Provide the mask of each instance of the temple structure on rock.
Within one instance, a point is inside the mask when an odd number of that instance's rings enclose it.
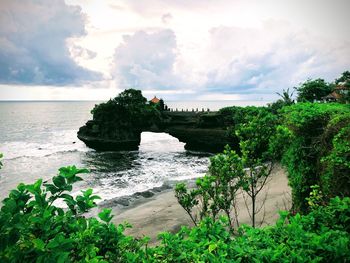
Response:
[[[159,100],[155,95],[154,98],[151,100],[149,101],[155,104],[159,103],[160,102],[160,98]]]

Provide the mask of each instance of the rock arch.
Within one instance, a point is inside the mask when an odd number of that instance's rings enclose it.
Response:
[[[122,127],[115,127],[107,133],[101,133],[102,124],[97,121],[93,120],[88,121],[84,126],[79,129],[78,134],[78,138],[84,142],[89,147],[97,150],[104,151],[137,150],[141,141],[141,133],[146,131],[155,132],[165,132],[185,143],[185,148],[189,150],[196,150],[214,152],[219,152],[223,150],[224,146],[228,144],[235,148],[236,144],[235,137],[230,134],[219,112],[163,112],[161,121],[156,124],[154,123],[148,127],[139,130],[131,128],[126,129]]]

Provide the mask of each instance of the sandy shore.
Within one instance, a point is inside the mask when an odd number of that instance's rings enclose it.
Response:
[[[114,219],[114,223],[121,223],[127,220],[133,227],[125,232],[136,237],[141,237],[145,235],[151,237],[151,243],[156,242],[157,235],[161,232],[165,231],[176,232],[183,225],[192,226],[193,224],[184,210],[178,203],[174,195],[173,189],[146,199],[143,203],[134,205],[133,207],[126,209],[113,208]],[[265,209],[262,209],[257,218],[259,222],[263,221],[263,225],[273,223],[279,218],[278,211],[281,210],[289,209],[291,201],[290,194],[290,190],[285,172],[278,164],[274,169],[270,179],[265,188],[265,192],[261,192],[258,197],[259,202],[265,200]],[[243,199],[241,195],[238,200],[239,218],[239,223],[250,223],[250,218]]]

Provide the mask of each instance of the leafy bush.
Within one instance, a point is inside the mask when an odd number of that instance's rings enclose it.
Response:
[[[241,140],[255,140],[250,144],[255,149],[251,149],[257,156],[261,157],[261,154],[267,150],[268,146],[268,141],[271,135],[274,134],[276,126],[279,122],[279,115],[275,113],[271,107],[257,107],[253,106],[241,107],[234,106],[230,107],[226,107],[219,110],[219,114],[221,117],[221,121],[226,128],[232,141],[233,149],[239,154],[241,149],[240,144]]]
[[[323,186],[323,191],[325,191],[328,196],[350,196],[350,115],[348,116],[344,116],[336,121],[331,123],[332,127],[330,128],[338,130],[338,131],[331,140],[331,143],[328,148],[329,150],[324,153],[321,159],[322,173],[321,182]],[[329,130],[328,126],[326,130]]]
[[[272,172],[274,161],[268,153],[270,148],[266,145],[265,149],[259,148],[259,138],[265,138],[264,143],[269,143],[272,132],[262,135],[258,132],[252,131],[258,126],[254,120],[244,127],[245,134],[249,134],[251,139],[242,140],[240,143],[241,149],[241,157],[227,146],[222,154],[218,154],[210,159],[210,164],[208,174],[203,177],[196,180],[196,188],[189,191],[184,183],[177,184],[175,190],[175,195],[179,203],[185,210],[193,221],[195,225],[205,217],[209,217],[215,220],[223,213],[228,217],[230,231],[234,232],[234,225],[239,226],[236,204],[237,195],[238,191],[245,192],[250,199],[252,204],[251,208],[247,208],[254,228],[256,223],[255,219],[264,204],[258,208],[256,204],[257,197],[266,184],[267,180]],[[261,133],[266,132],[264,128],[260,128]],[[259,150],[265,150],[259,154],[255,154]]]
[[[295,209],[302,212],[307,212],[308,208],[306,200],[311,190],[311,186],[316,184],[320,186],[322,191],[328,199],[335,196],[345,196],[349,195],[350,183],[350,174],[349,163],[350,149],[349,141],[350,107],[346,105],[332,103],[328,104],[308,103],[299,103],[292,106],[283,108],[283,129],[287,129],[285,135],[289,134],[289,139],[286,141],[282,160],[288,171],[288,175],[289,183],[292,189],[293,204]]]
[[[276,132],[276,127],[279,121],[277,115],[272,114],[267,108],[260,108],[259,111],[252,115],[247,115],[244,121],[236,126],[236,130],[235,132],[238,138],[239,138],[241,151],[244,150],[247,154],[247,158],[254,163],[259,159],[262,160],[268,160],[272,157],[269,153],[269,146],[271,138]]]
[[[279,110],[286,106],[289,106],[295,103],[294,99],[293,98],[293,93],[295,92],[289,91],[289,89],[288,87],[285,91],[284,89],[282,93],[277,93],[279,92],[275,93],[281,98],[276,101],[268,104],[268,106],[272,113],[277,114],[278,114]]]
[[[247,226],[240,227],[236,236],[229,235],[226,230],[228,223],[227,219],[221,217],[217,222],[209,218],[204,219],[198,226],[191,229],[184,227],[177,234],[164,233],[160,235],[162,244],[149,252],[154,260],[160,262],[348,262],[350,258],[350,237],[349,233],[350,213],[350,198],[336,198],[331,200],[330,205],[326,207],[318,207],[308,215],[304,216],[299,215],[289,216],[287,212],[282,212],[280,220],[273,226],[261,228],[254,228]]]
[[[221,114],[223,121],[226,126],[233,126],[234,128],[242,123],[246,122],[249,117],[256,115],[261,111],[264,111],[268,109],[264,107],[249,106],[245,107],[234,106],[230,106],[232,107],[225,107],[219,110],[220,115]]]
[[[73,166],[59,169],[59,174],[53,178],[53,184],[43,183],[41,179],[33,184],[26,185],[20,184],[16,189],[11,191],[8,198],[4,199],[0,214],[0,262],[121,262],[128,256],[126,254],[137,250],[144,243],[122,234],[127,225],[116,226],[110,223],[112,217],[108,208],[98,214],[100,221],[94,218],[86,218],[82,215],[97,205],[93,201],[100,198],[92,193],[91,188],[74,198],[68,194],[72,189],[72,184],[83,179],[77,175],[88,171],[84,169],[78,169]],[[68,209],[63,209],[54,205],[59,199],[67,204]]]
[[[233,233],[234,225],[238,226],[236,203],[237,191],[242,190],[251,200],[252,205],[251,208],[247,208],[252,221],[252,226],[255,227],[255,218],[261,207],[256,207],[256,200],[258,195],[264,187],[272,171],[275,160],[278,156],[273,152],[277,149],[269,145],[275,140],[276,128],[278,121],[278,117],[270,112],[269,109],[262,107],[249,107],[245,109],[237,107],[224,108],[220,111],[222,115],[230,116],[235,123],[235,134],[239,141],[239,155],[227,146],[223,153],[215,156],[210,159],[209,171],[207,175],[197,180],[195,189],[188,190],[183,183],[177,185],[175,190],[176,196],[180,204],[185,210],[195,224],[206,216],[216,220],[220,214],[225,214],[229,221],[229,228]],[[247,113],[254,112],[253,116]]]
[[[246,186],[245,176],[242,159],[233,151],[227,146],[223,153],[215,156],[210,159],[209,173],[205,176],[196,180],[196,188],[189,191],[184,183],[177,184],[175,190],[175,195],[179,203],[189,215],[196,226],[204,217],[209,217],[214,220],[218,219],[223,212],[227,217],[229,221],[229,228],[233,233],[234,225],[237,221],[236,198],[238,190]]]

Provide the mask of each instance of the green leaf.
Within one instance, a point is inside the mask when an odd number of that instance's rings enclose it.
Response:
[[[3,208],[0,210],[12,213],[16,212],[17,208],[17,204],[15,200],[8,198],[4,200],[4,204],[5,204]]]
[[[110,209],[103,209],[103,211],[98,214],[99,218],[103,221],[107,223],[109,223],[113,217],[114,216],[110,215],[112,210]]]
[[[92,194],[93,190],[91,188],[89,189],[85,190],[87,191],[82,191],[84,197],[88,197]]]
[[[38,193],[40,189],[42,184],[42,179],[37,180],[34,184],[34,188]]]
[[[67,252],[61,253],[63,252],[61,252],[58,257],[57,259],[57,263],[63,263],[68,261],[69,253]]]
[[[31,241],[33,242],[35,248],[36,248],[43,251],[45,247],[45,244],[43,240],[42,242],[42,240],[38,238]]]
[[[8,245],[15,245],[20,238],[20,236],[19,229],[17,229],[14,228],[9,232],[9,236]]]
[[[54,185],[60,189],[64,187],[63,186],[67,185],[66,184],[65,179],[63,176],[59,175],[54,177],[53,176],[53,181]]]
[[[216,249],[217,248],[217,244],[215,242],[214,244],[210,244],[208,248],[208,250],[210,253]]]
[[[51,184],[45,184],[46,190],[47,191],[51,193],[53,195],[58,192],[60,191],[55,185]]]

